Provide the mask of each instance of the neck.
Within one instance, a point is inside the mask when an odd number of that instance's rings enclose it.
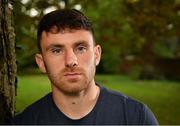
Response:
[[[83,117],[89,113],[94,107],[98,98],[99,94],[99,87],[95,84],[94,80],[93,82],[89,84],[87,88],[83,90],[82,91],[75,94],[66,94],[60,91],[55,87],[52,87],[53,93],[53,99],[56,105],[60,110],[61,111],[67,116],[72,119],[79,119]]]

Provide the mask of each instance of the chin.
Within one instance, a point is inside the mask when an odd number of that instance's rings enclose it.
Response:
[[[65,94],[72,95],[78,94],[77,95],[88,88],[88,83],[84,82],[86,83],[78,82],[67,82],[69,83],[65,83],[57,85],[58,89]]]

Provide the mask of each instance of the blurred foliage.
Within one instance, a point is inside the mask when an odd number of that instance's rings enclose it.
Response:
[[[178,37],[173,37],[171,38],[164,38],[158,42],[154,45],[154,50],[153,50],[156,55],[160,57],[170,58],[174,59],[172,58],[177,58],[175,57],[180,54],[176,54],[179,53],[180,49],[179,46],[180,48],[180,41],[176,38]]]
[[[180,59],[180,28],[180,0],[158,0],[154,1],[150,0],[91,0],[50,0],[46,1],[42,0],[15,0],[14,2],[15,22],[17,45],[20,49],[17,50],[18,64],[19,70],[22,70],[27,67],[34,66],[34,54],[38,51],[36,45],[36,35],[37,25],[40,19],[44,14],[53,9],[71,8],[75,8],[80,10],[84,12],[93,22],[95,31],[95,36],[97,43],[101,44],[103,51],[102,59],[99,67],[97,72],[112,73],[121,72],[120,67],[123,62],[129,56],[134,57],[130,60],[138,59],[137,58],[142,60],[144,64],[139,64],[142,68],[138,68],[139,72],[140,72],[147,63],[153,66],[153,62],[158,58],[167,58]]]

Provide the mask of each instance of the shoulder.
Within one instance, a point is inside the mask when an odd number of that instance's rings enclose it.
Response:
[[[130,108],[135,107],[140,107],[140,108],[144,107],[144,104],[141,102],[126,95],[120,92],[114,90],[108,89],[104,87],[101,87],[103,91],[103,95],[104,95],[106,100],[108,101],[109,99],[112,103],[113,101],[116,102],[118,104],[126,104],[126,107],[132,107]]]
[[[40,114],[47,109],[47,106],[49,102],[51,99],[51,93],[48,94],[32,104],[23,110],[23,112],[16,115],[12,121],[12,123],[17,124],[24,124],[22,123],[30,124],[32,123],[33,125],[33,121],[35,121],[39,115]]]
[[[157,121],[154,115],[151,111],[147,106],[147,105],[133,98],[129,97],[128,96],[123,94],[120,92],[104,88],[105,87],[101,87],[104,93],[104,97],[105,96],[103,100],[108,104],[111,106],[113,106],[115,111],[121,113],[119,112],[123,111],[123,116],[125,116],[126,120],[127,123],[128,121],[128,124],[157,124]],[[107,105],[106,107],[108,107]]]

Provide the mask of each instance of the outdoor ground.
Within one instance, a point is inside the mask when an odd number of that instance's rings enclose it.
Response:
[[[118,75],[96,75],[96,80],[99,84],[103,85],[108,88],[121,92],[148,105],[154,113],[158,120],[160,125],[165,124],[180,124],[180,82],[162,81],[143,81],[130,79],[129,77]],[[21,112],[26,106],[32,103],[49,92],[50,90],[50,83],[46,76],[42,75],[27,75],[25,76],[19,76],[18,79],[18,84],[16,102],[16,108],[17,112]]]

